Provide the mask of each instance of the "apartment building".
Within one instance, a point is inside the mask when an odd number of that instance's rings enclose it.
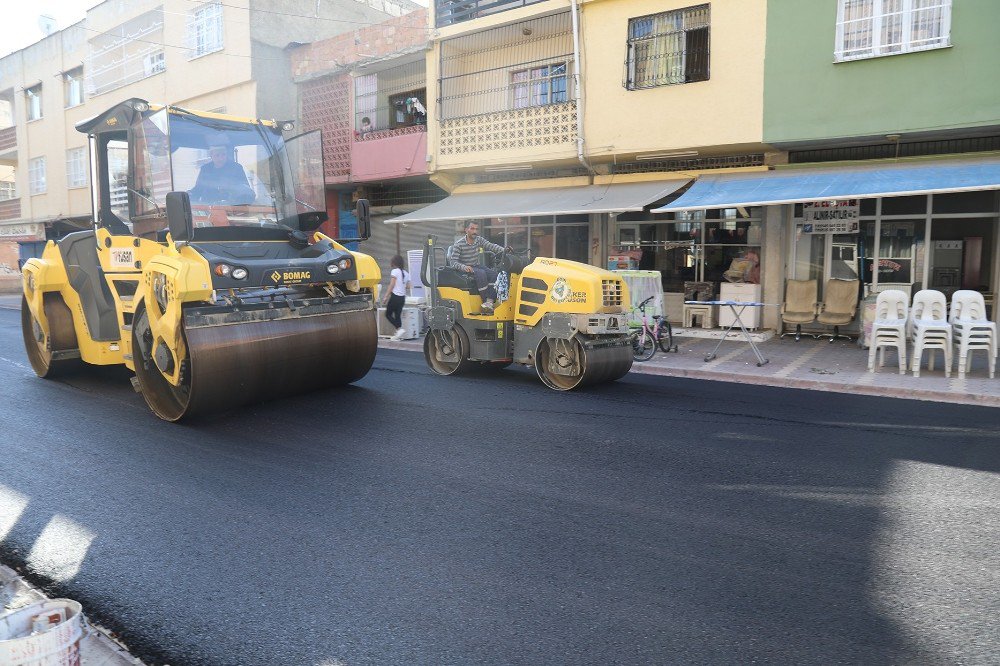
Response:
[[[1000,288],[1000,89],[996,86],[1000,47],[992,28],[1000,19],[1000,4],[986,0],[838,0],[834,2],[771,0],[768,5],[764,109],[764,141],[786,152],[789,162],[757,182],[717,180],[711,197],[700,197],[697,206],[738,205],[747,187],[756,187],[755,198],[781,219],[786,243],[784,278],[818,283],[820,301],[830,280],[857,281],[862,299],[889,288],[912,294],[930,288],[949,295],[960,288],[981,291],[990,309]],[[836,224],[824,222],[835,214]]]
[[[407,0],[113,0],[107,0],[89,10],[84,20],[0,60],[0,121],[10,118],[0,132],[0,182],[12,171],[14,198],[0,199],[0,282],[16,285],[19,243],[37,242],[90,222],[90,173],[85,136],[75,131],[75,124],[131,97],[248,117],[289,119],[297,116],[296,89],[289,74],[291,65],[289,47],[356,30],[418,8]],[[119,183],[116,195],[128,202],[129,192]],[[127,168],[123,151],[122,172]]]
[[[358,197],[370,200],[373,223],[372,236],[362,249],[386,268],[391,257],[421,247],[421,236],[431,229],[427,226],[406,228],[384,225],[380,222],[442,199],[447,193],[430,181],[428,173],[426,52],[429,46],[428,12],[423,9],[347,34],[292,49],[292,73],[297,84],[303,130],[323,130],[329,220],[324,230],[337,237],[350,238],[356,233],[354,207]]]
[[[431,179],[451,194],[448,198],[392,220],[406,226],[446,221],[479,220],[486,236],[499,243],[531,250],[533,256],[555,256],[613,268],[640,268],[660,271],[663,289],[679,313],[687,284],[721,281],[734,261],[751,256],[759,261],[758,297],[774,296],[781,289],[780,261],[769,261],[771,252],[780,257],[778,220],[765,220],[759,207],[678,214],[652,212],[685,190],[700,174],[765,170],[784,157],[763,140],[766,1],[716,2],[629,0],[528,1],[438,0],[431,6],[431,47],[427,57],[429,166]]]

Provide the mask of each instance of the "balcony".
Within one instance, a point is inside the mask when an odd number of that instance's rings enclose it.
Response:
[[[17,161],[17,127],[6,127],[0,130],[0,163],[9,163],[10,160]]]
[[[426,125],[419,124],[384,130],[376,130],[357,135],[351,149],[351,172],[353,181],[358,182],[376,181],[427,174]]]
[[[21,218],[21,211],[20,198],[12,199],[0,201],[0,221],[15,220]]]
[[[440,105],[439,168],[459,167],[474,162],[560,160],[573,155],[577,133],[573,62],[571,17],[567,11],[461,36],[440,42]]]
[[[426,120],[426,73],[423,59],[409,62],[391,61],[377,71],[357,76],[354,81],[355,95],[354,140],[351,147],[351,179],[357,182],[388,179],[426,174]]]
[[[438,0],[435,4],[435,27],[439,28],[478,18],[503,12],[537,3],[544,0]]]

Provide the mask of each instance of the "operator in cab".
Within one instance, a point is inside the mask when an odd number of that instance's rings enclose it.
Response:
[[[241,164],[231,159],[232,149],[228,138],[222,133],[215,133],[209,138],[208,145],[210,161],[201,166],[195,185],[189,193],[193,203],[214,204],[226,204],[237,205],[254,203],[256,195]]]
[[[478,225],[475,221],[467,220],[464,225],[465,235],[459,238],[451,248],[449,252],[449,263],[452,268],[472,274],[481,297],[483,311],[489,315],[493,312],[497,295],[494,283],[498,275],[498,271],[478,265],[479,247],[496,255],[509,249],[489,241],[478,235]]]

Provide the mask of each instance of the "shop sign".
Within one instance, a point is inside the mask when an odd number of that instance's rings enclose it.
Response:
[[[805,223],[813,223],[814,230],[819,223],[853,223],[853,230],[849,224],[842,228],[835,226],[829,230],[822,230],[806,231],[806,233],[857,233],[860,214],[860,206],[857,198],[848,200],[807,202],[803,204],[803,219]]]
[[[851,234],[859,232],[859,222],[856,220],[852,221],[848,220],[846,221],[835,221],[807,222],[802,225],[802,232],[806,234]]]
[[[44,240],[44,225],[39,223],[22,223],[20,224],[0,225],[0,239],[9,240],[17,239],[34,240]]]

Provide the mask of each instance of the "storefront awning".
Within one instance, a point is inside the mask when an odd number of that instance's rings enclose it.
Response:
[[[1000,159],[981,159],[910,163],[897,163],[846,167],[795,169],[740,174],[732,173],[700,177],[689,190],[672,203],[651,211],[655,213],[781,204],[813,201],[887,197],[981,190],[1000,189]]]
[[[411,223],[479,218],[494,218],[641,211],[646,206],[671,194],[688,183],[690,178],[676,180],[610,184],[571,187],[462,193],[453,195],[413,212],[385,221],[389,223]]]

